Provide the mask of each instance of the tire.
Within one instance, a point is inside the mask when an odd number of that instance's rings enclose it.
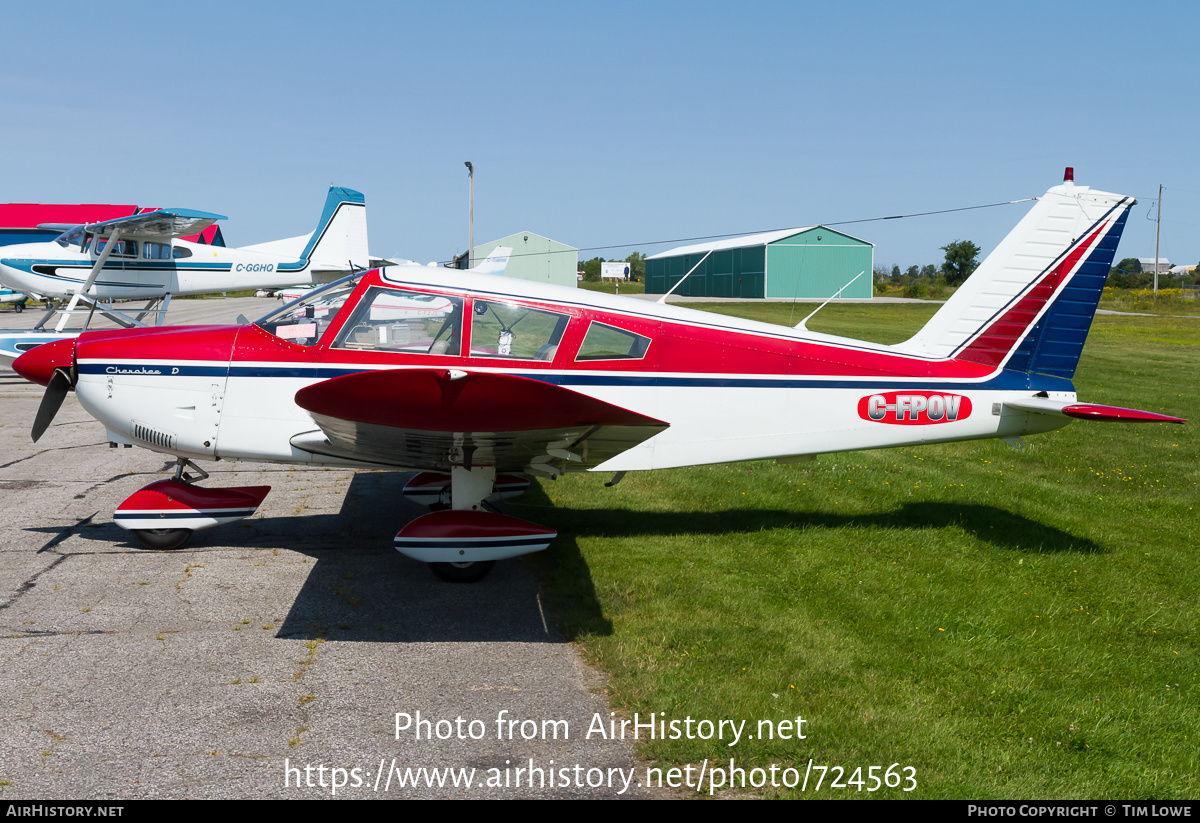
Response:
[[[23,312],[25,307],[23,303],[17,303],[16,306],[16,312],[19,313]]]
[[[192,534],[192,529],[178,529],[139,529],[131,530],[134,539],[145,549],[159,551],[167,551],[180,549]]]
[[[489,573],[496,561],[486,561],[463,563],[450,563],[446,562],[430,563],[430,568],[436,576],[445,582],[454,583],[472,583],[480,581]]]

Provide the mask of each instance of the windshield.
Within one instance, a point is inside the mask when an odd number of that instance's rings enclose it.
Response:
[[[55,242],[64,248],[73,245],[82,247],[84,236],[84,226],[80,225],[68,230],[55,238]]]
[[[273,335],[300,345],[314,345],[331,323],[341,307],[357,286],[364,273],[360,272],[316,289],[286,304],[281,308],[255,321],[256,325]]]

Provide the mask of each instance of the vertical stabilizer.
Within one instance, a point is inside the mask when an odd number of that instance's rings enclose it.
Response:
[[[483,274],[504,275],[508,260],[513,250],[511,247],[499,246],[494,249],[483,262],[477,264],[472,271],[478,274]]]
[[[1066,377],[1073,376],[1133,199],[1074,185],[1069,173],[1063,184],[1051,188],[915,337],[894,348],[908,353],[965,360],[986,365]]]
[[[301,255],[303,259],[311,261],[314,270],[328,269],[345,270],[349,268],[369,268],[370,256],[368,250],[365,199],[361,193],[347,188],[331,186],[317,229],[311,236]]]

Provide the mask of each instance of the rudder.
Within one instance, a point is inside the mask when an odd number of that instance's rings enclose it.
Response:
[[[364,195],[356,190],[331,185],[318,226],[310,238],[301,256],[312,263],[314,269],[328,269],[345,270],[351,267],[367,268],[370,263]]]
[[[1069,378],[1073,376],[1133,199],[1074,185],[1069,176],[1062,185],[1051,188],[914,338],[894,348],[908,353],[965,360],[986,365]]]

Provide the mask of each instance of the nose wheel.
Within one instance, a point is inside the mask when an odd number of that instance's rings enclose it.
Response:
[[[208,474],[190,461],[180,458],[175,478],[155,482],[134,493],[119,506],[114,515],[114,523],[130,532],[139,545],[149,550],[168,551],[181,548],[194,531],[240,520],[253,514],[270,490],[270,486],[206,488],[195,485],[194,480],[207,478]],[[195,478],[183,471],[190,466],[202,476]]]

